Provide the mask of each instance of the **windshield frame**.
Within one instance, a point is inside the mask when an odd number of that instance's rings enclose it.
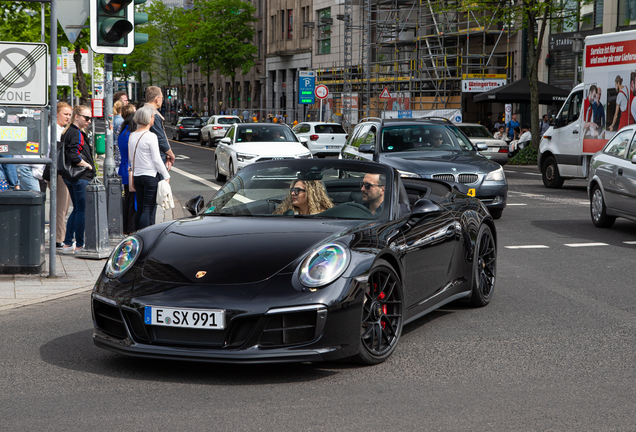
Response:
[[[262,123],[236,123],[232,126],[235,128],[234,133],[234,142],[239,143],[246,143],[250,142],[257,143],[300,143],[299,139],[293,131],[287,126],[278,124]],[[252,131],[252,136],[256,138],[249,142],[246,138],[247,131]],[[273,139],[273,132],[279,132],[281,137],[286,138],[281,140]]]
[[[357,161],[330,159],[319,160],[311,159],[299,159],[295,160],[273,161],[262,162],[245,167],[219,189],[205,205],[198,215],[205,216],[264,217],[287,217],[336,220],[362,220],[385,221],[391,219],[394,211],[395,179],[393,168],[381,164]],[[362,173],[381,173],[385,175],[384,207],[381,214],[377,217],[354,218],[321,216],[321,212],[314,215],[287,215],[267,213],[253,214],[246,214],[223,211],[244,205],[248,212],[247,204],[251,204],[263,206],[274,197],[265,197],[258,200],[247,198],[245,193],[236,197],[237,191],[256,181],[269,180],[278,181],[285,184],[285,188],[271,188],[273,192],[277,194],[277,200],[281,195],[286,195],[292,182],[298,178],[298,173],[279,177],[273,176],[268,178],[264,174],[272,174],[277,170],[283,170],[287,168],[305,173],[321,172],[326,173],[332,170],[340,170],[338,176],[342,175],[341,171],[360,175],[352,177],[334,178],[333,174],[329,179],[325,179],[324,184],[333,203],[332,193],[340,191],[340,181],[347,183],[346,190],[360,190],[359,184],[363,179]],[[242,203],[227,207],[225,206],[233,199]],[[334,208],[346,203],[334,203]],[[255,188],[249,190],[259,190]]]
[[[382,127],[379,145],[379,153],[383,154],[387,154],[403,152],[413,153],[422,151],[426,152],[433,151],[476,151],[476,147],[472,143],[466,136],[457,126],[450,124],[428,124],[409,123],[405,124],[397,124],[385,125]],[[453,144],[437,148],[433,147],[431,141],[426,141],[427,137],[430,140],[436,131],[441,132],[446,144]],[[398,134],[391,134],[390,131],[397,131],[401,129],[409,130],[407,134],[401,134],[402,140],[399,144],[405,144],[401,149],[397,149],[395,143],[391,142],[391,138],[395,138]],[[412,134],[414,130],[418,134]]]

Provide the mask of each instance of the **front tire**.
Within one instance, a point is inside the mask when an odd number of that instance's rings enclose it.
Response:
[[[359,353],[352,359],[356,362],[367,365],[373,365],[381,363],[388,359],[395,349],[401,335],[403,324],[403,306],[402,287],[398,276],[389,263],[383,260],[378,260],[370,272],[364,295],[360,333]]]
[[[561,188],[564,182],[564,178],[560,176],[555,158],[551,156],[545,160],[542,166],[542,177],[545,188]]]
[[[220,182],[223,182],[223,184],[226,180],[226,176],[221,174],[219,168],[218,164],[218,160],[215,156],[215,170],[214,168],[215,179]]]
[[[229,170],[229,178],[235,177],[234,176],[235,174],[233,162],[234,161],[230,160],[229,165],[228,172]]]
[[[486,225],[481,225],[475,245],[475,249],[473,259],[473,272],[472,292],[469,303],[474,307],[482,307],[487,305],[491,301],[495,286],[496,274],[497,251],[495,241],[491,229]]]
[[[590,208],[592,220],[595,226],[601,228],[609,228],[615,223],[616,217],[608,216],[606,212],[606,206],[604,203],[604,198],[601,190],[599,186],[595,185],[592,190],[592,194],[591,199]]]

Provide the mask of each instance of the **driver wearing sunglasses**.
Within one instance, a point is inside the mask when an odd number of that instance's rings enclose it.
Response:
[[[363,205],[369,209],[375,216],[381,214],[384,208],[383,206],[385,190],[386,180],[385,176],[382,174],[377,174],[367,173],[360,185],[362,196]]]

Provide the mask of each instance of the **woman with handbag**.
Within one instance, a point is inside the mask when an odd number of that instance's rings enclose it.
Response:
[[[157,205],[156,199],[159,174],[169,183],[170,176],[161,158],[157,136],[150,129],[154,123],[155,109],[150,106],[146,105],[135,112],[133,119],[138,126],[136,131],[130,134],[128,146],[129,162],[131,166],[129,170],[129,190],[136,193],[137,210],[135,216],[135,225],[138,230],[151,225],[151,214],[155,214]]]
[[[73,108],[72,122],[67,125],[61,138],[63,146],[63,152],[58,162],[58,173],[62,176],[71,198],[73,209],[67,221],[66,232],[62,253],[68,254],[80,251],[84,248],[85,215],[86,203],[86,185],[96,176],[95,165],[92,155],[92,149],[85,131],[92,121],[91,110],[87,106],[79,105]],[[75,239],[75,248],[72,244]]]
[[[136,109],[134,105],[130,104],[122,107],[122,116],[124,116],[124,121],[121,125],[118,135],[117,145],[121,155],[121,161],[119,166],[118,173],[121,178],[124,189],[124,200],[122,212],[123,214],[123,230],[124,234],[129,234],[136,231],[134,220],[136,211],[135,206],[135,193],[129,190],[128,170],[130,166],[128,152],[129,135],[136,130],[136,125],[133,119]]]

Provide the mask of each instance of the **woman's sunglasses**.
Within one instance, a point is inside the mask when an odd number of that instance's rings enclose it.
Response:
[[[291,194],[297,195],[301,193],[302,192],[306,192],[306,189],[298,188],[300,187],[295,187],[290,189]]]

